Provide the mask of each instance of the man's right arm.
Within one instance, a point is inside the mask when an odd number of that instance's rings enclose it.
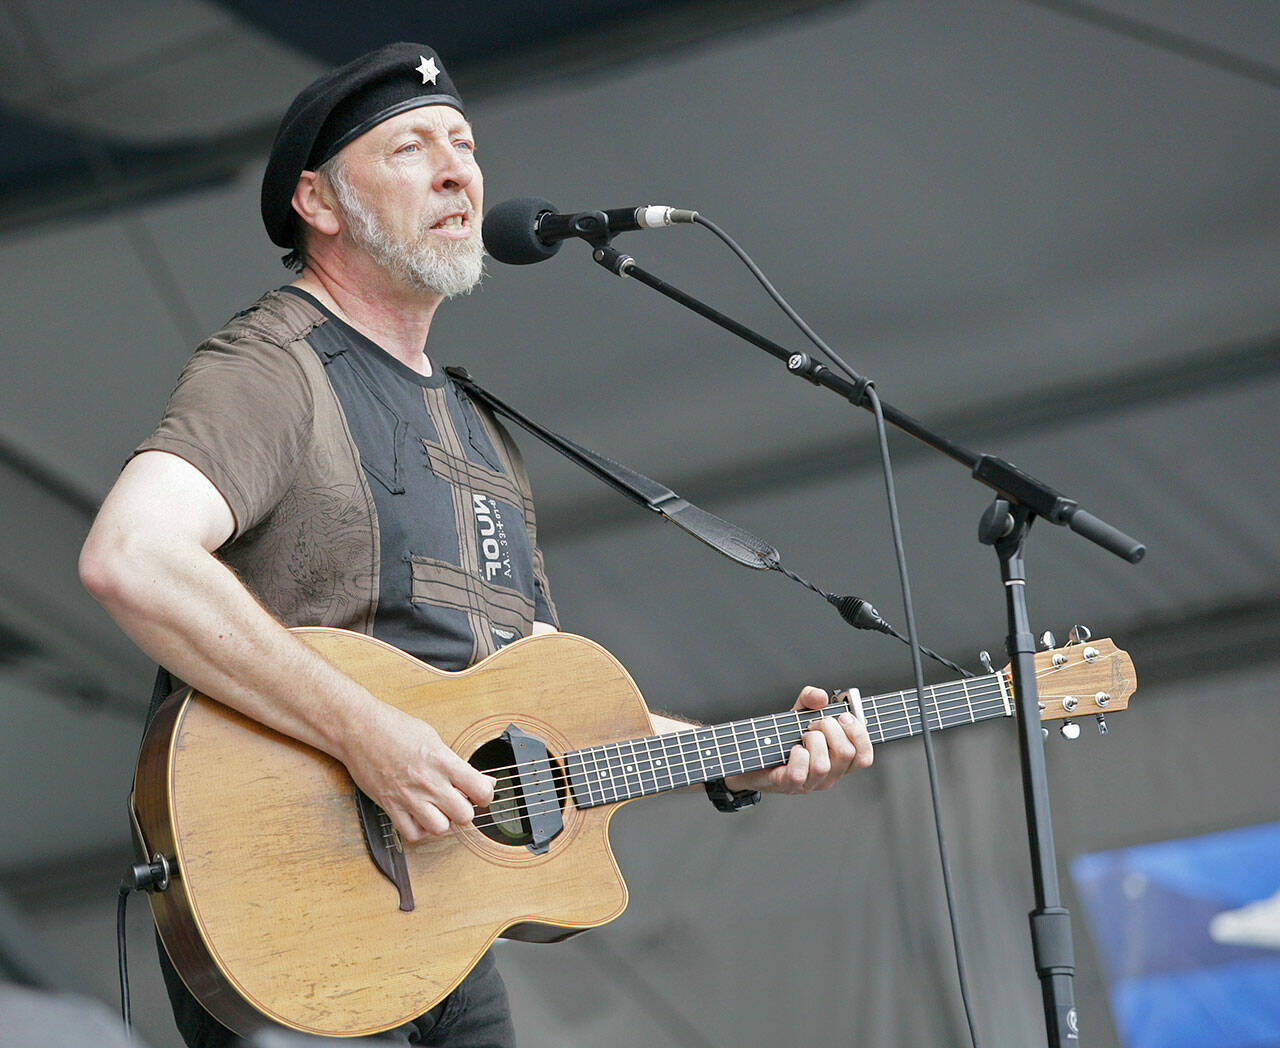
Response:
[[[79,572],[85,586],[143,651],[197,690],[344,763],[358,785],[385,809],[402,836],[410,843],[471,821],[474,806],[491,801],[494,783],[451,751],[428,724],[380,701],[303,644],[262,607],[235,576],[213,553],[232,535],[236,521],[224,497],[202,473],[179,456],[147,450],[130,461],[108,495],[82,549]]]

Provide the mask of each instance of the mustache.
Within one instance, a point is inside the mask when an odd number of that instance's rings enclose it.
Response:
[[[474,225],[476,216],[476,211],[470,200],[463,193],[458,196],[439,204],[422,217],[421,222],[424,228],[431,228],[447,217],[462,212],[468,225]]]

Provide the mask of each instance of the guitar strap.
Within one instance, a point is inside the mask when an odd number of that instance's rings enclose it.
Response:
[[[641,505],[661,515],[707,545],[738,563],[757,570],[769,570],[779,566],[780,554],[773,546],[739,527],[695,506],[664,485],[583,447],[541,426],[478,385],[464,367],[446,367],[446,372],[467,395],[523,428],[596,477]]]

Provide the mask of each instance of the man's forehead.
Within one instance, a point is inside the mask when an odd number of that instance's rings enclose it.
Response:
[[[436,104],[413,109],[391,118],[377,127],[393,132],[407,130],[460,130],[471,131],[471,125],[464,115],[454,107],[444,104]]]
[[[472,128],[465,116],[455,108],[444,104],[420,107],[398,114],[373,127],[343,148],[342,152],[358,152],[371,147],[375,148],[389,139],[406,134],[418,134],[429,137],[441,134],[463,133],[471,138]]]

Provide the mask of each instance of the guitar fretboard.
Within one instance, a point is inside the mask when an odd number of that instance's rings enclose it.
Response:
[[[592,746],[565,754],[565,762],[574,803],[582,808],[623,801],[786,763],[788,754],[816,719],[858,710],[856,703],[835,701],[820,711],[792,711],[677,732]],[[1011,714],[1011,695],[1001,674],[990,675],[925,688],[925,705],[929,728],[936,730]],[[922,723],[914,689],[861,699],[861,712],[874,744],[919,735]]]

